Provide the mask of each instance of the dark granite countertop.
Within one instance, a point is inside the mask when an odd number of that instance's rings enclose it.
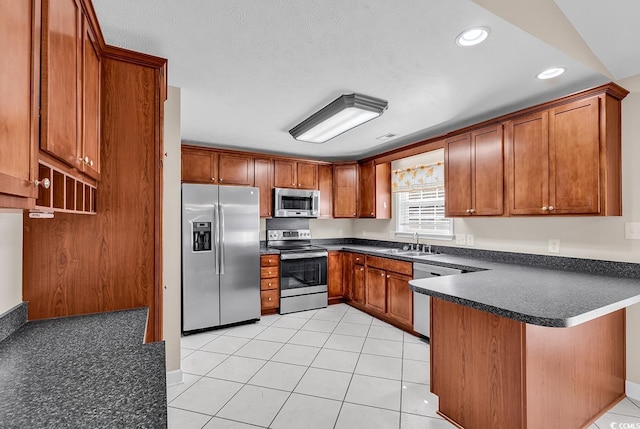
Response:
[[[71,317],[33,321],[26,323],[0,343],[0,428],[167,428],[165,355],[163,342],[143,344],[148,309],[134,309]]]
[[[463,274],[410,281],[410,287],[413,291],[530,324],[553,327],[571,327],[640,302],[640,278],[637,274],[640,267],[636,264],[569,258],[548,257],[537,255],[507,254],[500,252],[474,251],[486,258],[475,258],[462,255],[441,254],[432,256],[410,257],[379,252],[380,246],[344,243],[346,244],[321,244],[329,250],[344,250],[393,259],[461,269],[467,272]],[[515,260],[519,263],[498,262],[502,260],[511,261]],[[551,267],[536,265],[547,262]]]

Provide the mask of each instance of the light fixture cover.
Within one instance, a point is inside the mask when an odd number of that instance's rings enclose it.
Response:
[[[388,101],[360,94],[344,94],[288,131],[294,139],[312,143],[323,143],[345,132],[379,116],[388,108]]]
[[[562,75],[565,71],[565,69],[560,67],[554,67],[556,68],[552,68],[545,70],[537,75],[537,78],[542,80],[551,79],[558,76]]]
[[[456,41],[457,44],[462,47],[474,46],[481,43],[486,40],[490,33],[490,27],[475,27],[474,28],[470,28],[464,31],[457,36]]]

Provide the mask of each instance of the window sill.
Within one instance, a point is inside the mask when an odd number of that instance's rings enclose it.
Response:
[[[456,237],[453,235],[446,235],[434,234],[418,233],[418,237],[421,239],[438,240],[447,241],[451,241]],[[414,233],[408,232],[395,232],[395,237],[408,238],[414,238]]]

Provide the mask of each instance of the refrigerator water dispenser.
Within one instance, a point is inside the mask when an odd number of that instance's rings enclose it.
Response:
[[[193,252],[212,251],[211,228],[212,222],[194,222],[193,225]]]

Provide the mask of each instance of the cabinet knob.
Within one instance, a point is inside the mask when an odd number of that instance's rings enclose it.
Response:
[[[211,181],[214,182],[215,182],[215,177],[211,177]]]
[[[549,206],[548,209],[550,211],[554,210],[554,207],[553,206]]]
[[[381,273],[381,275],[383,278],[385,274],[383,273]]]
[[[87,156],[85,156],[84,161],[87,165],[89,162],[89,157]]]
[[[91,161],[90,159],[89,164],[92,168],[94,164],[93,160],[92,159]]]
[[[356,216],[356,213],[354,211],[353,216]]]
[[[544,206],[540,209],[543,211],[547,211],[549,209],[545,206]]]
[[[363,271],[363,268],[360,268],[360,271]]]
[[[39,180],[35,180],[34,183],[35,186],[41,186],[46,189],[49,189],[51,184],[50,179],[48,178],[46,178],[41,181]]]
[[[271,286],[272,284],[273,283],[268,283],[268,286]]]
[[[268,301],[271,301],[273,299],[270,297],[268,297]]]
[[[386,278],[390,278],[390,275],[387,275]]]
[[[223,178],[219,178],[219,182],[223,182]]]
[[[470,209],[469,212],[473,214],[475,211],[475,209]]]
[[[372,211],[370,215],[373,216],[374,216],[374,213]]]
[[[298,187],[301,187],[301,185],[302,184],[298,183]]]
[[[472,210],[468,209],[467,208],[466,213],[471,213],[471,211]]]

